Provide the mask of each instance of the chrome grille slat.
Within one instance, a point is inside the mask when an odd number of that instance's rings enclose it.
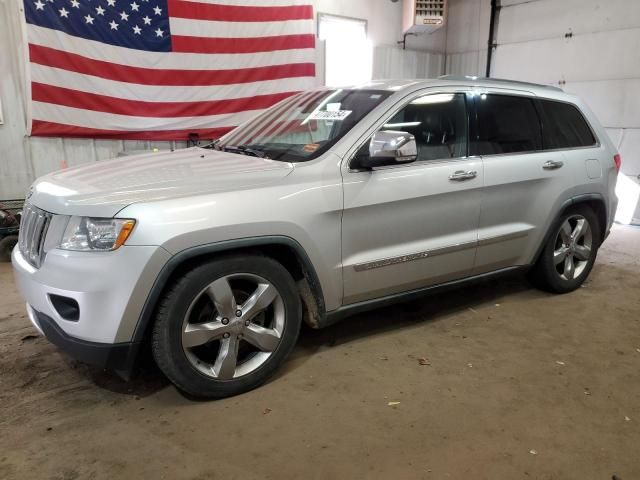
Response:
[[[52,215],[49,213],[30,204],[24,204],[19,236],[19,249],[25,259],[34,267],[39,268],[43,259],[44,253],[44,241]]]

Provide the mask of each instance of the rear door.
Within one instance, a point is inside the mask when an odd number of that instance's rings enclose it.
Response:
[[[345,304],[366,300],[460,278],[470,274],[475,254],[482,185],[482,165],[480,159],[467,157],[467,121],[465,92],[457,90],[441,90],[435,94],[416,93],[407,99],[385,118],[380,120],[371,132],[382,129],[407,131],[415,136],[418,149],[418,159],[415,163],[376,168],[369,171],[353,171],[347,161],[343,167],[344,199],[342,253]],[[362,151],[368,148],[369,135],[360,145]]]
[[[543,119],[538,101],[535,96],[517,92],[510,93],[489,91],[474,96],[474,104],[471,123],[470,154],[480,156],[484,166],[484,185],[478,232],[478,249],[473,273],[478,274],[511,266],[527,264],[532,260],[545,234],[552,217],[564,200],[570,197],[575,181],[574,165],[561,149],[543,150]]]

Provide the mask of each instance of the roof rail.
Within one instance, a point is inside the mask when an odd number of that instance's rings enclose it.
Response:
[[[437,78],[444,80],[457,81],[473,81],[481,84],[486,83],[502,83],[507,85],[536,87],[539,88],[544,88],[557,91],[563,91],[561,88],[550,85],[538,84],[530,82],[525,82],[513,80],[492,78],[474,76],[466,75],[468,76],[452,75],[444,75]]]

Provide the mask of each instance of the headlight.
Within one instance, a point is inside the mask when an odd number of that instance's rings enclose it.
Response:
[[[59,246],[60,249],[80,251],[110,251],[119,248],[128,238],[135,224],[135,220],[129,219],[105,218],[97,218],[72,216],[68,223]]]

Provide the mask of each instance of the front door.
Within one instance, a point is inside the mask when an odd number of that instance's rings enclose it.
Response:
[[[386,119],[379,122],[378,129],[404,131],[415,135],[419,157],[415,163],[376,168],[368,171],[352,171],[346,163],[343,168],[344,204],[342,231],[342,248],[344,291],[344,303],[349,304],[460,278],[471,274],[475,256],[483,176],[481,159],[467,157],[467,128],[466,93],[457,91],[415,94]],[[359,151],[367,150],[368,140]]]

